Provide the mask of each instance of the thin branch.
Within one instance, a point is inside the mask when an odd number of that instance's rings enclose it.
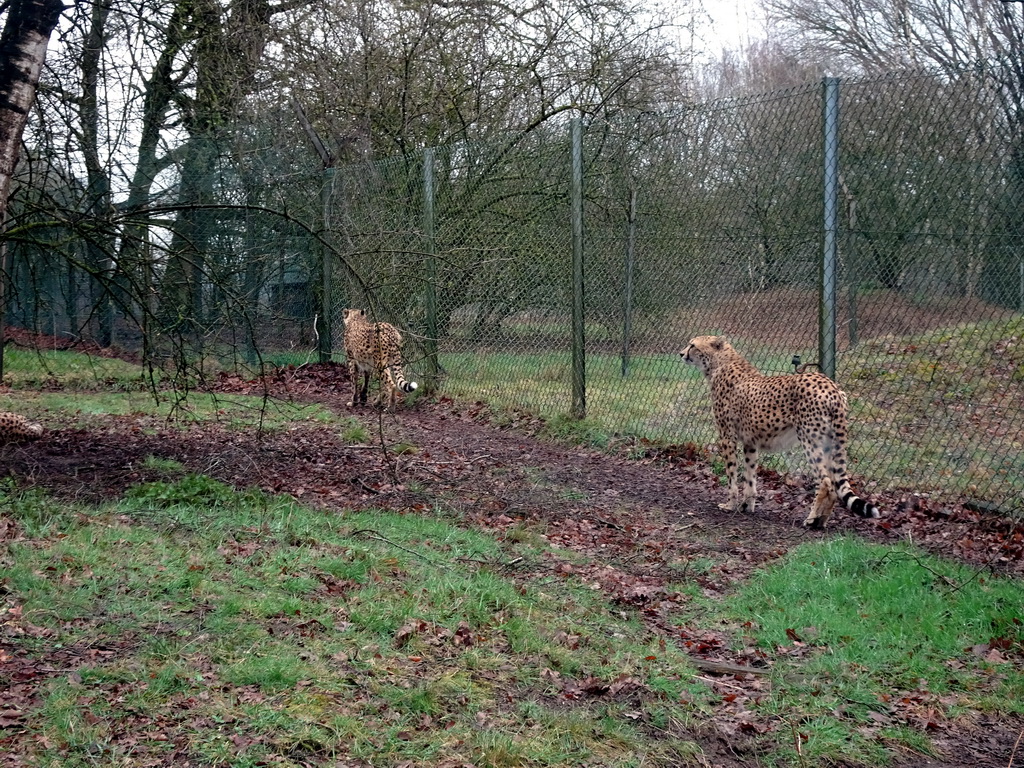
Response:
[[[420,552],[401,545],[381,535],[372,529],[360,529],[348,534],[351,536],[361,536],[377,540],[387,544],[395,548],[406,552],[430,564],[447,570],[451,570],[451,566],[447,563],[429,558],[424,555]]]
[[[1024,736],[1024,729],[1022,729],[1018,736],[1012,749],[1008,763],[1006,768],[1012,768],[1016,752],[1021,741]]]

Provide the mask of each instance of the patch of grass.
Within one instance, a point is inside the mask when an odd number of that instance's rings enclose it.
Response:
[[[343,420],[341,427],[341,436],[344,441],[348,443],[361,444],[367,444],[371,442],[372,437],[368,429],[361,422],[351,417],[349,417]]]
[[[264,501],[264,497],[256,491],[249,497],[239,496],[232,487],[205,475],[191,473],[180,479],[172,482],[156,481],[134,486],[126,491],[126,499],[140,505],[148,505],[163,508],[185,505],[199,506],[205,509],[222,506],[238,506],[256,501]]]
[[[148,385],[145,369],[141,366],[116,358],[107,358],[66,350],[32,350],[9,346],[4,348],[4,384],[15,389],[33,389],[56,382],[67,388],[90,388],[99,386],[127,391],[144,390]]]
[[[114,506],[61,512],[74,526],[38,525],[35,540],[11,542],[5,600],[19,609],[3,619],[33,629],[21,636],[22,651],[44,661],[55,648],[73,649],[75,675],[60,673],[40,691],[44,703],[35,716],[33,736],[7,743],[42,762],[64,755],[68,765],[119,761],[130,743],[133,760],[156,759],[177,750],[207,764],[257,765],[278,762],[370,759],[384,766],[410,761],[426,766],[456,759],[477,764],[651,766],[687,765],[695,745],[658,735],[646,723],[685,721],[708,695],[693,678],[685,657],[586,585],[570,580],[510,580],[499,564],[519,558],[536,561],[547,549],[541,540],[505,543],[429,516],[374,511],[332,516],[254,492],[238,493],[201,474],[136,486]],[[580,681],[593,678],[613,683],[624,677],[636,681],[631,705],[581,692]]]
[[[220,394],[191,391],[186,393],[164,386],[159,371],[154,382],[143,367],[119,359],[99,357],[71,351],[41,351],[10,348],[5,350],[5,383],[13,389],[0,395],[0,409],[15,411],[53,428],[88,427],[110,416],[134,417],[143,428],[154,429],[167,423],[216,422],[232,428],[273,430],[286,428],[298,421],[332,424],[337,420],[330,410],[319,405],[301,404],[253,395]],[[51,391],[34,391],[41,387],[60,387]]]
[[[14,478],[8,477],[0,480],[0,513],[9,517],[16,521],[23,527],[25,535],[31,538],[48,536],[58,532],[72,529],[77,526],[78,510],[71,506],[55,502],[44,490],[37,488],[21,489]]]
[[[162,458],[151,455],[146,457],[141,464],[142,468],[149,470],[170,474],[176,474],[185,473],[185,466],[176,460]]]
[[[73,427],[87,428],[101,424],[110,416],[134,418],[142,429],[154,431],[171,424],[187,424],[199,422],[221,423],[231,429],[248,430],[259,428],[268,431],[290,428],[298,422],[332,424],[337,420],[330,410],[319,405],[303,404],[246,395],[225,395],[191,392],[186,399],[176,400],[160,392],[158,398],[147,392],[77,391],[33,392],[20,391],[0,394],[0,410],[10,410],[40,421],[52,430]]]
[[[1024,652],[1024,629],[1018,609],[1024,602],[1024,585],[930,557],[907,545],[883,547],[847,537],[799,547],[782,560],[755,574],[723,607],[710,606],[711,612],[759,647],[774,663],[771,694],[756,706],[763,717],[790,724],[801,734],[803,758],[817,764],[842,757],[849,764],[878,766],[889,762],[884,740],[926,753],[931,746],[923,731],[929,718],[954,718],[967,709],[991,711],[1006,715],[1024,714],[1024,703],[1016,692],[1024,689],[1024,672],[1009,659]],[[778,759],[785,764],[801,764],[784,728],[779,734]],[[991,641],[996,654],[987,653]]]
[[[1016,372],[1024,362],[1024,317],[962,324],[911,336],[879,338],[863,344],[840,358],[839,378],[851,396],[851,421],[858,427],[851,431],[851,453],[885,480],[914,474],[916,490],[937,495],[967,495],[1003,504],[1011,511],[1024,509],[1024,459],[1020,450],[1021,416],[1004,403],[1024,397],[1024,386]],[[898,442],[892,439],[894,423],[899,425]]]
[[[553,417],[545,422],[542,434],[557,440],[578,444],[599,447],[607,447],[610,437],[607,429],[594,419],[584,419],[580,420],[564,414]]]
[[[628,377],[621,376],[621,360],[613,355],[592,354],[587,357],[587,418],[592,430],[609,434],[613,432],[654,436],[672,422],[676,401],[685,392],[687,383],[698,378],[695,370],[682,364],[677,355],[653,355],[634,358]],[[492,353],[485,355],[465,353],[449,353],[442,356],[443,365],[448,374],[445,384],[445,394],[475,400],[483,398],[498,408],[524,409],[547,418],[564,417],[571,409],[570,358],[568,353],[520,354]],[[585,441],[597,438],[596,445],[607,439],[602,435],[591,435]]]

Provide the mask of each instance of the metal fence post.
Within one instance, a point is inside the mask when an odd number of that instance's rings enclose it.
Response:
[[[321,313],[318,337],[318,358],[320,363],[330,362],[332,354],[332,314],[334,310],[332,283],[332,252],[323,240],[328,230],[330,198],[334,180],[334,169],[329,167],[323,171],[321,194],[321,238],[319,245],[321,256],[321,298],[320,307]]]
[[[637,192],[635,184],[631,183],[629,191],[629,204],[627,216],[627,228],[625,262],[625,279],[623,303],[623,336],[621,370],[621,374],[624,379],[629,373],[630,355],[630,346],[632,331],[633,290],[635,259],[636,231]]]
[[[823,78],[824,169],[824,248],[820,271],[819,326],[819,362],[823,373],[834,380],[836,373],[837,319],[838,225],[839,147],[839,78]]]
[[[437,390],[438,362],[437,279],[435,220],[434,202],[435,198],[434,149],[426,148],[423,157],[423,179],[424,187],[423,220],[424,250],[426,256],[425,317],[425,332],[424,347],[426,363],[426,369],[424,373],[424,390],[426,394],[432,394]]]
[[[0,241],[0,381],[2,381],[4,373],[4,353],[6,346],[6,335],[8,308],[8,302],[10,301],[12,288],[10,281],[12,258],[8,246],[8,242],[5,238]],[[6,214],[0,229],[6,229]],[[147,316],[143,312],[143,317]]]
[[[579,419],[585,418],[586,410],[584,281],[583,224],[583,174],[582,151],[582,124],[580,118],[573,118],[570,123],[571,147],[571,169],[570,202],[572,251],[572,319],[571,323],[572,369],[572,415]]]

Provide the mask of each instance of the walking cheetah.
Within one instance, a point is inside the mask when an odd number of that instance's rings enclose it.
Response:
[[[692,339],[680,354],[686,362],[695,365],[709,378],[713,412],[719,435],[719,451],[725,461],[729,485],[729,502],[720,506],[724,509],[753,512],[756,498],[756,470],[759,450],[782,451],[800,442],[811,466],[820,478],[818,491],[804,525],[815,528],[824,527],[837,501],[857,515],[872,518],[880,517],[878,509],[853,493],[848,479],[846,461],[847,395],[828,377],[816,371],[778,376],[765,376],[738,353],[724,337],[700,336]],[[742,476],[737,472],[737,445],[742,446],[744,465]]]
[[[12,443],[21,440],[35,440],[42,436],[44,430],[41,424],[31,422],[21,415],[9,412],[0,412],[0,444]]]
[[[353,396],[347,407],[366,403],[371,370],[380,383],[381,390],[374,402],[375,405],[380,404],[387,389],[389,411],[394,408],[398,391],[411,392],[417,389],[417,383],[406,380],[402,367],[402,335],[393,325],[383,322],[374,323],[369,321],[363,309],[345,309],[343,313],[345,350],[348,360],[348,366],[353,385]]]

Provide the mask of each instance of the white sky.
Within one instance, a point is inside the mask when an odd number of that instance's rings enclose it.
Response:
[[[763,39],[767,34],[763,10],[758,0],[694,0],[696,21],[694,33],[696,47],[704,49],[706,57],[712,58],[720,55],[723,49],[735,49],[753,40]]]

